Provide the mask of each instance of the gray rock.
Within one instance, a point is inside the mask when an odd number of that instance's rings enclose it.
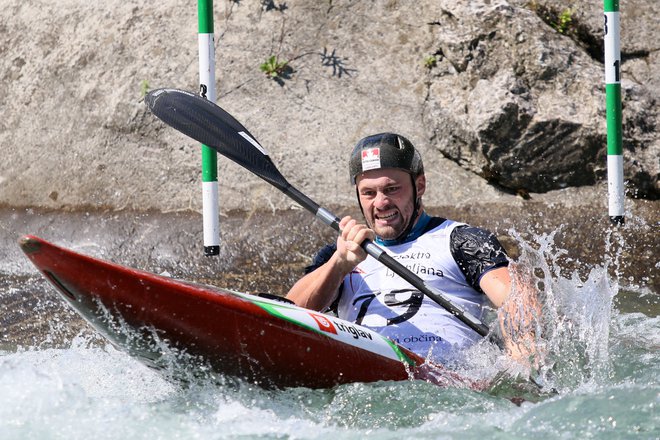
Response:
[[[425,200],[428,205],[467,205],[478,202],[521,203],[520,199],[501,191],[497,187],[538,192],[573,185],[589,185],[603,178],[604,166],[604,106],[602,66],[584,48],[584,43],[551,29],[526,2],[483,0],[472,2],[379,0],[371,2],[297,0],[264,2],[247,0],[215,2],[218,103],[240,120],[263,143],[284,175],[313,198],[326,205],[354,206],[354,197],[346,172],[346,156],[358,138],[380,131],[397,131],[409,137],[424,154],[431,187]],[[199,145],[148,115],[141,98],[142,89],[159,87],[198,88],[196,2],[161,1],[47,2],[36,0],[5,0],[0,11],[0,92],[3,98],[0,107],[0,204],[76,210],[85,208],[177,211],[201,209]],[[623,29],[632,29],[631,20],[645,24],[622,47],[633,56],[624,63],[626,176],[641,197],[658,197],[657,45],[647,35],[658,36],[657,23],[632,11],[650,11],[654,0],[636,0],[623,6]],[[255,177],[221,157],[219,166],[221,212],[288,209],[292,202]],[[575,15],[589,32],[598,34],[603,12],[579,4]],[[288,62],[289,70],[276,81],[265,76],[258,66],[273,55]],[[437,52],[437,66],[428,69],[424,59]],[[563,2],[531,2],[557,8]]]
[[[516,7],[502,0],[489,2],[444,2],[442,16],[434,23],[437,28],[435,39],[437,65],[432,68],[425,117],[428,134],[442,154],[501,187],[538,193],[570,186],[591,185],[603,178],[606,165],[606,124],[602,60],[594,59],[587,44],[598,41],[589,26],[580,26],[580,40],[576,32],[571,39],[565,30],[560,32],[546,23],[559,14],[557,6],[530,6],[530,1]],[[623,84],[625,173],[636,196],[656,199],[660,194],[658,181],[660,146],[656,132],[659,119],[656,96],[645,85],[626,80]],[[577,29],[580,22],[577,15],[569,25]]]

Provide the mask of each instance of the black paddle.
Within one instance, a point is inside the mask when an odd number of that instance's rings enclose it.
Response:
[[[339,223],[340,219],[310,199],[287,182],[273,163],[265,150],[246,129],[232,116],[214,103],[192,93],[175,89],[157,89],[148,93],[145,98],[145,102],[152,113],[164,122],[182,133],[215,150],[273,185],[335,230],[340,232]],[[370,240],[366,240],[362,245],[366,252],[455,316],[481,336],[486,336],[490,329],[474,316],[451,302],[439,291],[428,285],[420,278],[398,262]]]

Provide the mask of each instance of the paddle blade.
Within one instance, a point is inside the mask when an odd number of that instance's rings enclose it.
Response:
[[[195,94],[181,90],[164,88],[151,91],[145,97],[145,102],[150,111],[165,123],[186,135],[211,148],[272,184],[284,192],[290,185],[275,166],[268,155],[267,151],[260,145],[244,126],[228,113],[214,103]]]

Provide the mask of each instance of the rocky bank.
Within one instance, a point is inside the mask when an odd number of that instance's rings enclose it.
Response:
[[[442,190],[429,194],[428,205],[455,205],[482,201],[510,203],[509,193],[541,193],[566,187],[592,185],[604,179],[606,126],[602,53],[602,4],[551,0],[408,1],[225,0],[214,2],[218,103],[235,116],[265,145],[285,176],[315,198],[329,204],[350,205],[353,201],[345,167],[347,153],[360,137],[384,130],[404,133],[423,151],[433,185]],[[0,203],[12,206],[33,206],[57,209],[87,207],[119,209],[200,210],[200,147],[149,115],[141,99],[143,91],[164,86],[198,90],[197,11],[196,1],[30,1],[4,0],[0,15],[1,84],[0,143],[4,159],[0,165]],[[654,0],[634,0],[621,5],[626,176],[631,196],[658,199],[659,145],[658,121],[660,25],[653,13]],[[221,210],[288,207],[290,202],[254,177],[225,160],[220,160]],[[271,55],[288,65],[276,79],[269,78],[259,68]]]

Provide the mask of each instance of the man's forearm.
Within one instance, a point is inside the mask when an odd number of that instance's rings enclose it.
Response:
[[[542,312],[535,287],[528,276],[517,273],[513,284],[514,289],[504,305],[499,317],[500,326],[508,353],[515,359],[532,367],[537,368],[542,360],[543,354],[537,346],[538,331]]]
[[[306,275],[293,285],[286,297],[294,302],[299,306],[315,310],[322,311],[328,308],[336,298],[340,286],[345,276],[349,274],[352,269],[341,264],[336,253],[330,259],[330,260],[312,272]]]

